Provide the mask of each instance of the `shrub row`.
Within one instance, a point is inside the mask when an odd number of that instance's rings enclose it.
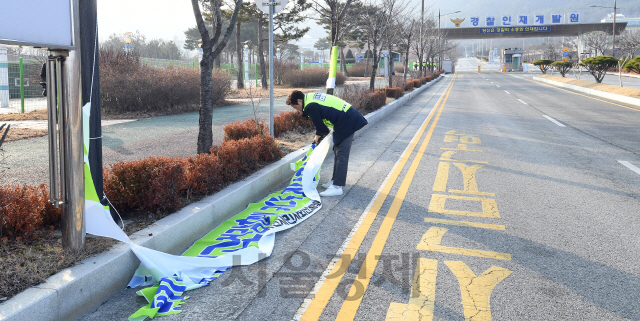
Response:
[[[219,146],[212,147],[210,154],[202,154],[185,158],[161,157],[152,157],[139,160],[114,164],[104,171],[104,191],[110,198],[111,203],[117,208],[127,211],[139,211],[153,213],[167,213],[175,211],[181,207],[184,199],[188,200],[193,195],[205,196],[219,190],[224,184],[232,182],[256,169],[259,164],[272,161],[282,157],[282,153],[271,136],[256,136],[249,138],[225,141]]]
[[[283,112],[274,116],[274,133],[275,137],[279,137],[283,132],[294,131],[304,133],[315,128],[309,118],[304,118],[301,112],[293,110],[294,111]],[[224,129],[225,134],[224,139],[225,141],[242,139],[269,133],[269,126],[263,121],[258,121],[257,125],[255,119],[251,119],[243,122],[235,122],[225,126]]]
[[[162,157],[152,157],[134,161],[115,163],[104,169],[104,190],[113,205],[124,212],[139,211],[145,213],[171,213],[187,203],[195,196],[205,196],[220,190],[224,185],[232,182],[253,171],[261,164],[279,159],[283,155],[271,136],[256,136],[251,138],[226,141],[219,146],[214,146],[209,154],[202,154],[184,158]],[[37,186],[22,186],[12,185],[0,186],[0,236],[18,237],[29,236],[38,228],[60,225],[60,209],[54,209],[49,202],[49,193],[46,184]]]
[[[325,85],[328,77],[328,69],[324,68],[308,68],[303,70],[289,70],[282,74],[282,84],[290,87],[299,88],[323,86]],[[336,85],[342,85],[346,80],[346,76],[341,72],[337,72],[336,79]]]
[[[389,97],[397,99],[398,98],[402,97],[404,93],[404,88],[400,87],[393,87],[391,88],[387,88],[385,89],[386,97]]]
[[[36,186],[22,186],[14,185],[0,186],[0,238],[6,236],[10,237],[28,235],[36,229],[44,226],[57,225],[60,219],[60,209],[54,209],[49,202],[49,194],[46,184]]]
[[[140,58],[134,54],[110,50],[100,50],[100,57],[101,107],[104,113],[115,114],[126,112],[155,112],[160,111],[172,113],[196,108],[200,102],[200,71],[196,69],[177,67],[161,68],[140,64]],[[214,69],[212,77],[214,104],[221,103],[230,89],[230,78],[226,71]]]
[[[367,89],[357,85],[345,85],[340,88],[340,90],[336,93],[338,97],[348,102],[361,112],[367,113],[378,109],[385,105],[386,101],[386,97],[385,90],[376,89],[373,93]]]

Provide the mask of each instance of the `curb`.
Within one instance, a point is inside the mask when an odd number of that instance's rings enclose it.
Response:
[[[533,80],[541,82],[550,84],[556,86],[565,88],[599,97],[640,107],[640,99],[617,94],[587,88],[555,81],[534,76]]]
[[[51,320],[74,320],[94,310],[126,287],[131,277],[139,265],[139,261],[127,244],[121,243],[115,245],[109,250],[87,259],[48,278],[46,282],[26,290],[0,305],[0,320],[40,321]],[[224,221],[245,208],[250,203],[267,194],[278,185],[291,179],[290,164],[304,155],[310,146],[308,145],[287,155],[277,162],[269,165],[239,182],[234,183],[221,191],[198,202],[190,204],[178,211],[131,235],[130,239],[135,244],[167,253],[177,253],[185,250],[196,240],[209,232]],[[365,116],[370,125],[375,123],[441,79],[443,75],[396,100],[376,111]],[[366,126],[364,130],[356,133],[355,138],[372,127]]]
[[[640,75],[634,75],[622,73],[622,77],[636,78],[640,78]],[[607,72],[606,75],[617,76],[619,76],[619,74],[614,72],[615,73]]]

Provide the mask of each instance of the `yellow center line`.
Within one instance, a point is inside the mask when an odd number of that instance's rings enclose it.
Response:
[[[352,259],[356,254],[377,215],[409,158],[410,157],[432,118],[435,113],[433,112],[426,119],[406,150],[401,157],[395,169],[377,196],[362,222],[352,237],[340,258],[332,268],[328,278],[322,284],[299,320],[306,321],[318,320],[342,278],[346,269],[351,263]],[[434,111],[436,111],[443,100],[447,92],[453,84],[453,79],[434,107]]]
[[[524,80],[536,83],[542,85],[550,87],[564,91],[577,95],[603,102],[621,107],[640,112],[640,109],[634,108],[619,104],[603,100],[589,96],[581,94],[568,90],[548,84],[533,80],[524,79]]]
[[[349,297],[356,297],[352,300],[345,300],[337,317],[336,320],[353,320],[359,307],[367,288],[389,235],[409,188],[436,126],[453,86],[450,86],[443,101],[440,105],[438,112],[427,134],[404,179],[374,240],[356,279],[352,285],[349,293]],[[455,74],[451,84],[455,83],[456,78]],[[359,282],[360,288],[355,284]]]

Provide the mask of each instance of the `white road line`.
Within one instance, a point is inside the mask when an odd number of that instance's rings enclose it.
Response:
[[[370,209],[381,192],[406,153],[416,139],[416,144],[422,139],[422,135],[419,135],[419,127],[412,139],[387,175],[384,180],[350,232],[319,279],[315,284],[314,287],[304,300],[295,314],[293,320],[300,320],[313,299],[325,281],[335,265],[340,259],[343,252],[344,252],[367,215]],[[442,96],[441,95],[425,120],[432,116],[435,112]]]
[[[554,119],[553,118],[546,115],[543,115],[543,117],[544,117],[555,124],[561,127],[566,127],[565,125]]]
[[[497,85],[495,86],[499,87],[501,86]]]
[[[505,90],[504,90],[507,94],[511,94],[509,91]]]
[[[640,168],[639,168],[636,166],[627,161],[618,160],[618,162],[636,173],[640,175]]]
[[[516,99],[519,101],[523,104],[525,105],[529,105],[527,103],[520,99]]]

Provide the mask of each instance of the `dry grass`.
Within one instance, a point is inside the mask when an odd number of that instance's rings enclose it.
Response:
[[[61,237],[59,233],[48,231],[40,231],[33,240],[13,240],[9,241],[4,237],[0,242],[0,298],[4,297],[9,298],[30,287],[44,282],[47,278],[65,268],[70,267],[87,258],[107,250],[118,241],[96,237],[87,238],[85,249],[78,252],[66,251],[62,249]]]
[[[640,98],[640,89],[634,88],[625,87],[621,87],[613,85],[605,84],[599,84],[594,81],[583,80],[585,79],[578,80],[574,78],[548,75],[543,75],[536,76],[538,77],[560,82],[583,87],[596,90],[622,95],[635,98]],[[588,74],[583,74],[583,77],[592,77]],[[624,85],[624,78],[623,83]]]
[[[297,90],[301,91],[305,93],[317,91],[317,89],[303,88],[293,88],[278,86],[274,86],[274,97],[285,97],[289,95],[292,91]],[[243,99],[250,98],[249,96],[248,89],[234,89],[227,95],[226,99]],[[264,98],[269,97],[269,91],[261,88],[256,89],[252,87],[252,93],[254,98]]]
[[[293,131],[284,133],[278,138],[276,138],[276,142],[280,145],[280,148],[283,154],[286,155],[303,147],[312,143],[315,137],[315,131],[311,130],[306,133],[302,134],[298,132]]]
[[[0,114],[0,122],[7,121],[15,121],[38,120],[47,120],[47,109],[43,110],[38,110],[23,114],[19,113],[5,114]]]
[[[32,138],[45,136],[49,133],[47,129],[41,129],[19,128],[11,128],[6,138],[5,142],[10,142],[19,140]]]

